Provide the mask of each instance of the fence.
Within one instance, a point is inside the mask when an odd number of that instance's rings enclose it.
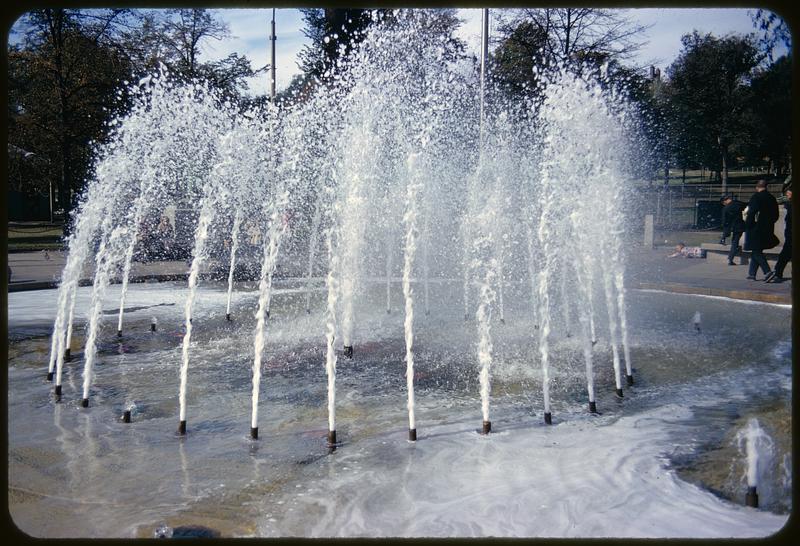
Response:
[[[722,184],[685,184],[678,185],[638,188],[637,193],[636,206],[638,214],[633,214],[632,219],[642,226],[644,214],[652,214],[654,218],[654,226],[659,229],[719,229],[721,225],[721,205],[719,201],[724,192]],[[725,192],[746,203],[754,191],[754,184],[733,184],[729,183]],[[778,197],[782,188],[782,181],[768,184],[768,191]]]

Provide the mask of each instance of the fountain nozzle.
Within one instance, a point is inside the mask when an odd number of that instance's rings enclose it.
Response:
[[[353,347],[351,346],[345,346],[343,347],[344,351],[344,355],[348,358],[352,359],[353,355]]]
[[[500,324],[505,324],[505,320],[502,316],[499,320]]]
[[[131,423],[131,413],[130,409],[126,409],[123,414],[123,422],[126,423]]]
[[[52,381],[53,379],[54,373],[53,371],[49,371],[47,374],[47,381]]]
[[[617,388],[615,391],[616,396],[620,398],[624,397],[623,396],[623,391],[621,388]]]
[[[186,421],[182,419],[179,423],[179,425],[178,434],[183,435],[187,434],[186,433]]]
[[[481,434],[486,435],[488,435],[491,431],[491,422],[489,421],[483,421],[482,424],[482,429]]]
[[[151,321],[150,327],[150,331],[152,332],[156,332],[157,328],[157,320],[154,316]]]
[[[593,346],[597,344],[598,340],[594,339],[591,341],[591,345]]]
[[[122,338],[122,330],[118,330],[117,332],[117,336],[118,338]]]
[[[70,347],[65,350],[64,359],[67,361],[71,361]]]
[[[54,391],[55,396],[59,398],[61,397],[62,393],[62,385],[56,385]]]
[[[756,486],[748,486],[748,490],[746,494],[745,501],[746,506],[756,508],[758,507],[758,499],[757,490]]]
[[[550,412],[545,412],[544,414],[544,418],[545,424],[550,425],[552,424],[552,417]]]
[[[82,401],[81,406],[84,408],[88,408],[89,404],[89,399],[87,398],[83,398]]]
[[[336,439],[336,431],[334,430],[329,430],[328,433],[327,438],[328,446],[330,447],[335,446],[337,442]]]
[[[226,319],[227,321],[231,321],[231,317],[230,313],[226,313]]]
[[[633,376],[631,375],[626,375],[626,381],[628,386],[632,386],[634,383]]]
[[[596,402],[594,401],[590,401],[589,404],[589,412],[592,413],[596,414],[597,413]]]
[[[409,429],[409,441],[414,441],[414,443],[417,439],[416,429],[415,428],[413,429]]]
[[[250,435],[252,439],[258,439],[258,427],[251,427],[250,431]]]

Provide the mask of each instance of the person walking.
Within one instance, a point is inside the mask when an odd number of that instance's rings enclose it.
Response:
[[[786,210],[784,236],[784,244],[776,262],[774,271],[775,275],[769,282],[778,283],[783,282],[783,273],[786,265],[791,261],[792,253],[792,207],[791,202],[792,192],[789,188],[785,193],[787,199],[783,206]]]
[[[733,260],[739,250],[741,250],[740,241],[742,235],[745,231],[745,225],[742,215],[745,208],[745,204],[729,194],[722,197],[721,202],[723,205],[723,232],[720,244],[724,245],[726,237],[731,236],[731,243],[730,250],[728,254],[728,266],[736,265]]]
[[[759,266],[765,276],[764,280],[768,282],[777,274],[770,269],[763,251],[773,248],[779,244],[779,240],[774,234],[774,225],[779,217],[779,211],[776,199],[767,190],[767,181],[762,179],[756,183],[755,192],[748,203],[745,224],[745,239],[744,250],[751,250],[751,258],[747,280],[756,280],[756,274]]]

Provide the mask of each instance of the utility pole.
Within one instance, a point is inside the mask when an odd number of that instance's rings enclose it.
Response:
[[[275,22],[275,7],[272,11],[271,32],[271,38],[270,36],[271,46],[271,101],[274,103],[276,95],[276,68],[275,64],[276,60],[276,45]]]
[[[484,137],[484,109],[485,91],[486,69],[488,54],[489,13],[489,8],[482,9],[481,53],[480,70],[480,143],[482,149]]]

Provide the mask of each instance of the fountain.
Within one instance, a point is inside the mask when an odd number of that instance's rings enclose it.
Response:
[[[771,438],[764,430],[756,418],[750,418],[745,427],[738,432],[736,439],[738,447],[746,462],[745,480],[747,487],[745,498],[745,504],[750,507],[758,508],[759,504],[758,487],[760,481],[764,475],[766,469],[770,467],[774,444]]]
[[[98,150],[97,171],[79,207],[52,319],[47,379],[55,379],[59,420],[79,397],[81,419],[100,425],[106,406],[115,404],[115,424],[126,423],[126,439],[137,452],[156,443],[165,468],[153,470],[153,480],[185,476],[182,486],[162,492],[171,503],[179,490],[192,490],[193,456],[203,461],[234,451],[230,487],[252,496],[265,495],[253,474],[271,481],[278,474],[294,485],[305,472],[315,473],[314,483],[342,483],[338,464],[369,457],[371,475],[433,456],[426,444],[439,446],[454,430],[467,431],[476,448],[446,447],[453,460],[437,469],[466,464],[483,486],[500,477],[485,462],[504,443],[538,461],[557,459],[524,443],[535,435],[537,445],[565,430],[596,423],[611,427],[621,418],[623,361],[628,388],[633,386],[633,356],[639,365],[641,325],[649,316],[636,305],[647,297],[626,289],[623,214],[633,113],[608,82],[567,66],[543,70],[536,100],[511,102],[494,90],[486,106],[483,138],[479,138],[477,83],[470,60],[450,61],[448,44],[424,32],[430,12],[399,10],[393,19],[369,34],[331,85],[320,85],[305,101],[240,112],[200,84],[176,84],[165,70],[134,84],[135,107],[115,122],[111,142]],[[185,280],[156,285],[132,282],[145,229],[170,206],[179,207],[192,234]],[[103,319],[115,305],[116,331],[132,348],[128,355],[109,354]],[[257,263],[256,281],[236,279],[238,265]],[[84,354],[69,356],[74,321],[86,311],[76,330]],[[171,434],[177,417],[179,441],[159,439],[168,420]],[[92,287],[78,288],[82,270],[92,264]],[[626,411],[636,410],[638,384],[625,399]],[[653,439],[636,437],[643,454]],[[681,335],[686,332],[685,314],[677,313]],[[324,444],[327,463],[313,455]],[[70,384],[82,365],[82,385]],[[592,447],[603,442],[580,432]],[[372,451],[349,449],[368,441]],[[109,439],[123,432],[102,428]],[[670,346],[659,339],[645,348]],[[394,285],[404,300],[392,301]],[[284,486],[271,482],[271,495]]]
[[[400,217],[405,230],[402,282],[404,294],[409,434],[416,435],[414,408],[414,284],[423,283],[425,316],[430,314],[431,265],[444,280],[463,269],[465,318],[473,312],[469,294],[476,287],[477,348],[483,428],[489,430],[490,369],[494,360],[490,324],[493,313],[504,325],[506,279],[533,286],[533,322],[530,333],[540,355],[545,421],[551,424],[550,389],[551,345],[556,334],[572,337],[571,306],[577,308],[584,354],[590,409],[594,412],[595,282],[603,281],[617,395],[622,397],[620,345],[624,354],[628,384],[632,385],[619,214],[612,213],[621,197],[627,128],[616,118],[625,105],[593,81],[576,76],[565,66],[541,74],[543,100],[539,106],[507,104],[498,99],[485,109],[481,102],[481,148],[474,163],[468,122],[477,104],[464,75],[445,61],[445,46],[436,38],[414,38],[411,54],[398,66],[395,39],[410,33],[426,12],[403,12],[394,25],[369,35],[335,87],[321,88],[310,100],[295,107],[239,114],[200,85],[176,87],[164,71],[137,84],[138,106],[115,123],[116,137],[99,156],[98,174],[80,211],[59,295],[59,307],[52,338],[48,380],[59,367],[65,328],[70,328],[77,272],[87,259],[87,242],[100,230],[85,352],[83,406],[88,406],[105,292],[117,270],[122,284],[117,330],[120,338],[133,258],[142,225],[180,190],[193,199],[197,215],[184,316],[179,388],[179,433],[185,434],[194,309],[202,269],[219,251],[214,239],[223,239],[228,250],[226,320],[231,321],[235,270],[245,217],[264,228],[253,353],[251,437],[257,438],[258,404],[273,281],[290,209],[295,222],[310,222],[303,241],[291,241],[292,248],[306,248],[306,313],[311,315],[311,282],[319,237],[323,234],[328,248],[326,362],[329,385],[329,433],[335,439],[336,344],[341,343],[343,356],[355,359],[357,310],[378,264],[385,265],[386,311],[390,314],[394,230]],[[462,240],[466,260],[452,254],[449,242]],[[559,188],[582,185],[583,199],[575,199]],[[527,260],[513,260],[512,247],[527,246]],[[599,256],[586,233],[599,227]],[[147,167],[134,179],[128,166],[139,160]],[[109,197],[103,188],[130,179]],[[561,313],[564,323],[554,331],[553,317]],[[417,246],[422,248],[422,266],[416,263]],[[567,285],[573,271],[578,290]],[[403,212],[397,198],[405,192]],[[456,190],[467,179],[466,192]]]

